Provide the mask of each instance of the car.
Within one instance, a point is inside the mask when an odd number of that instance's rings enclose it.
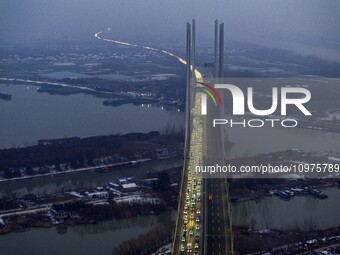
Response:
[[[187,252],[190,253],[192,252],[192,245],[193,244],[189,243],[187,245]]]
[[[199,248],[199,244],[197,243],[195,243],[195,247],[194,245],[195,249],[197,249]]]
[[[202,213],[201,212],[198,208],[197,213],[198,214]]]
[[[193,231],[192,228],[189,232],[189,235],[193,235]]]
[[[184,245],[182,243],[180,250],[182,253],[184,250]]]
[[[195,229],[198,230],[200,229],[200,226],[198,225],[196,225]]]
[[[184,236],[183,236],[181,240],[182,242],[186,242],[184,241],[186,240]]]
[[[196,221],[197,223],[200,222],[200,218],[198,217],[196,217]]]
[[[196,251],[195,253],[194,251],[194,255],[198,255],[200,254]]]
[[[194,215],[193,212],[190,216],[190,219],[194,219]]]

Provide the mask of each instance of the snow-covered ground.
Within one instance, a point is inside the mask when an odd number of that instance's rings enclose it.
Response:
[[[131,196],[126,196],[114,198],[114,199],[116,203],[132,203],[149,204],[160,204],[163,202],[158,198],[152,197],[148,197],[144,195],[129,195]]]
[[[172,247],[172,243],[165,245],[160,248],[154,253],[150,254],[153,255],[170,255],[171,253]]]

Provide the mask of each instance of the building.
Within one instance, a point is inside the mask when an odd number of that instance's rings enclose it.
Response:
[[[137,183],[125,183],[127,184],[123,184],[120,186],[120,190],[123,192],[134,192],[139,190],[139,186],[137,185],[135,184]]]
[[[135,177],[122,177],[124,178],[119,178],[117,179],[119,184],[121,185],[124,184],[132,182],[135,180]]]
[[[59,210],[51,208],[50,211],[53,217],[57,218],[56,219],[60,221],[61,220],[63,220],[69,217],[70,216],[68,212],[64,210]]]
[[[86,195],[90,198],[96,199],[99,198],[107,198],[109,194],[108,193],[107,191],[99,191],[95,192],[86,192]]]

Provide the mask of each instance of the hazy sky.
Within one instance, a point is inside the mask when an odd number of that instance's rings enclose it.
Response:
[[[217,18],[225,23],[226,39],[243,40],[271,46],[296,48],[301,47],[305,44],[318,48],[329,48],[340,49],[340,0],[334,0],[54,0],[0,0],[0,38],[9,38],[25,40],[25,38],[59,37],[68,38],[74,38],[90,36],[95,32],[110,27],[114,37],[127,39],[159,37],[168,38],[175,38],[184,42],[184,35],[185,23],[192,18],[196,18],[198,35],[201,39],[213,38],[213,21]]]

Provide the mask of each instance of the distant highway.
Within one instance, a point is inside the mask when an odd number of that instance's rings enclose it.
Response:
[[[172,57],[176,58],[179,62],[185,65],[186,65],[186,61],[182,58],[172,53],[165,50],[155,48],[143,45],[141,45],[130,43],[112,39],[103,38],[102,35],[103,32],[99,31],[101,32],[96,32],[94,35],[96,38],[103,41],[112,43],[117,44],[133,47],[140,47],[147,50],[153,51],[160,52],[171,57]],[[109,29],[108,31],[110,31]]]

